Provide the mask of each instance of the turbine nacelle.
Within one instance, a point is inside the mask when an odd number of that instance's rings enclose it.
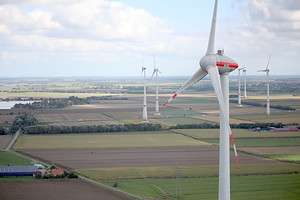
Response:
[[[218,52],[217,54],[209,55],[204,56],[200,61],[199,63],[201,68],[206,71],[209,66],[217,66],[219,73],[220,74],[229,73],[233,71],[238,68],[238,64],[231,58],[222,54],[223,53]]]

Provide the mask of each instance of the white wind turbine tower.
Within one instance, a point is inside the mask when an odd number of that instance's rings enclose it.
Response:
[[[234,70],[238,68],[238,64],[231,58],[224,55],[222,50],[218,50],[217,54],[214,53],[214,45],[215,35],[216,21],[218,0],[215,0],[215,4],[210,33],[207,51],[205,56],[200,60],[200,68],[178,91],[166,102],[162,105],[167,105],[171,101],[180,93],[189,86],[199,81],[209,74],[211,80],[219,103],[220,111],[220,131],[219,164],[219,200],[230,200],[230,137],[232,143],[238,167],[239,167],[239,162],[235,145],[230,126],[229,125],[229,73]]]
[[[147,108],[146,93],[146,75],[145,71],[146,73],[146,68],[144,67],[142,67],[142,73],[144,73],[144,89],[143,104],[143,121],[141,121],[145,123],[149,122],[147,116]]]
[[[240,76],[240,71],[246,67],[242,68],[238,68],[238,106],[241,107],[242,107],[241,98],[241,91]]]
[[[244,98],[247,99],[247,86],[246,73],[247,70],[245,68],[243,69],[244,81]]]
[[[269,92],[269,70],[270,72],[269,68],[269,64],[271,56],[271,55],[270,53],[267,65],[265,70],[259,70],[259,72],[266,72],[267,80],[267,98],[266,113],[269,117],[270,115],[270,102],[269,95],[270,97]]]
[[[154,68],[154,70],[152,76],[153,77],[155,73],[156,79],[156,92],[155,107],[155,111],[154,115],[161,115],[160,111],[159,113],[159,109],[158,94],[158,73],[161,73],[157,67],[156,68],[155,57],[153,53]]]

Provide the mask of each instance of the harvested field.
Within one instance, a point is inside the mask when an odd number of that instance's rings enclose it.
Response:
[[[12,123],[17,115],[0,115],[0,123]]]
[[[265,122],[278,123],[284,123],[288,124],[295,123],[300,123],[300,112],[298,111],[294,111],[290,112],[286,111],[276,112],[272,112],[272,109],[271,111],[271,115],[267,117],[265,113],[259,114],[254,114],[250,115],[244,114],[238,114],[230,116],[236,119],[245,120],[251,121],[260,122],[267,123]]]
[[[108,121],[90,120],[92,121],[80,121],[64,122],[57,122],[49,123],[49,125],[58,126],[76,126],[93,125],[102,125],[119,124],[123,124],[120,122],[112,120]]]
[[[203,142],[184,136],[176,134],[166,131],[162,132],[154,132],[151,134],[138,134],[138,132],[123,134],[122,133],[118,134],[79,134],[57,135],[22,135],[14,146],[13,148],[18,150],[21,149],[76,149],[113,148],[127,148],[150,147],[165,147],[188,146],[207,146],[212,145],[204,142]]]
[[[102,150],[60,151],[21,151],[23,152],[37,158],[42,158],[50,162],[56,163],[64,167],[75,169],[102,168],[111,168],[134,167],[149,167],[176,166],[176,163],[181,166],[197,166],[218,165],[218,160],[219,150],[214,147],[203,147],[199,148],[184,148],[152,149],[130,149]],[[272,160],[256,157],[242,153],[240,153],[239,156],[240,162],[244,164],[260,164],[275,163]],[[231,161],[234,166],[235,164],[235,157],[233,153],[231,153]]]
[[[212,122],[219,123],[220,121],[220,120],[219,116],[211,116],[208,115],[204,116],[193,116],[193,118],[200,119],[200,120],[204,120]],[[233,124],[248,123],[255,123],[252,121],[240,120],[238,119],[230,118],[230,123]]]
[[[0,135],[0,149],[5,149],[9,144],[13,137],[13,135]]]
[[[71,181],[27,181],[24,185],[24,182],[0,182],[0,198],[7,200],[19,200],[23,199],[38,200],[42,199],[45,200],[55,200],[62,199],[69,200],[67,199],[77,200],[81,200],[85,199],[90,200],[97,200],[101,199],[114,200],[128,200],[133,199],[124,195],[108,190],[102,188],[92,184],[77,180]]]
[[[164,122],[165,122],[173,124],[194,124],[207,123],[211,123],[211,122],[197,118],[199,117],[197,116],[193,117],[189,118],[191,117],[180,118],[162,118],[158,120]]]
[[[252,131],[245,129],[232,129],[233,134],[235,139],[236,138],[275,138],[294,137],[300,137],[300,132],[268,132],[264,133],[260,132]],[[178,133],[186,135],[195,138],[199,139],[214,138],[219,138],[220,130],[218,129],[174,129],[171,131]]]
[[[300,154],[300,146],[293,146],[291,147],[287,146],[285,147],[247,147],[239,148],[239,150],[252,153],[255,154],[262,154],[260,155],[269,154]]]
[[[74,113],[72,114],[37,114],[35,115],[36,119],[40,122],[53,122],[74,121],[81,121],[100,120],[111,120],[111,118],[107,116],[100,113]]]

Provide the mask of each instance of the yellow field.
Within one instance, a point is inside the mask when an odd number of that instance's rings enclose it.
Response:
[[[220,117],[218,116],[193,116],[192,118],[204,120],[218,123],[220,122]],[[230,123],[233,124],[248,123],[255,123],[252,121],[242,120],[231,118],[230,119]]]
[[[287,95],[282,94],[284,95],[270,95],[270,99],[273,100],[271,99],[275,100],[279,99],[283,100],[288,99],[299,99],[300,101],[300,96],[294,96],[290,94],[285,94]],[[262,95],[252,96],[253,95],[249,96],[248,95],[247,99],[266,99],[266,95]]]
[[[138,133],[131,134],[127,133],[126,135],[121,133],[119,134],[110,135],[90,134],[82,134],[78,135],[74,134],[62,135],[22,135],[14,146],[14,150],[25,149],[77,149],[100,148],[119,148],[152,147],[168,147],[191,146],[207,146],[212,145],[205,142],[198,141],[191,138],[176,134],[152,133],[154,134],[136,134]]]

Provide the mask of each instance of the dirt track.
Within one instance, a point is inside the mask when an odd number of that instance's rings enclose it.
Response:
[[[175,166],[177,162],[181,166],[193,166],[214,165],[218,165],[218,149],[211,147],[205,148],[182,148],[160,149],[138,149],[116,150],[84,150],[52,151],[23,151],[25,153],[38,158],[42,158],[47,161],[54,163],[66,168],[75,169],[102,168],[134,167],[148,167],[171,166]],[[239,152],[239,156],[241,165],[246,164],[272,163],[273,161],[248,155]],[[232,152],[231,157],[231,161],[234,166],[235,163],[235,158]]]
[[[130,200],[131,198],[118,193],[107,190],[92,184],[80,181],[75,180],[73,181],[38,181],[16,182],[0,182],[0,199],[7,200],[42,200],[57,200],[61,199],[66,200],[97,200],[101,199],[106,200]]]

